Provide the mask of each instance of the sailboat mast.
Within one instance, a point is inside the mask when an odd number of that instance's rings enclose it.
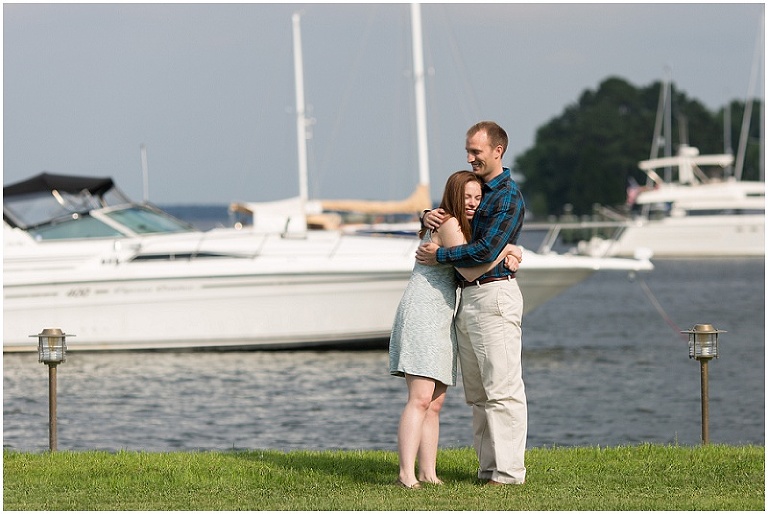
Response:
[[[731,131],[731,104],[730,100],[724,108],[724,121],[723,125],[724,135],[724,153],[733,155]],[[729,164],[724,170],[724,177],[727,178],[731,177],[733,173],[733,167]]]
[[[421,12],[419,3],[411,3],[412,42],[413,56],[413,66],[416,110],[417,132],[419,163],[419,184],[425,186],[429,186],[429,170],[426,113],[425,88],[425,78],[423,58]]]
[[[148,174],[147,155],[146,146],[143,142],[140,146],[141,162],[142,171],[143,187],[143,198],[145,204],[149,201],[149,191]]]
[[[292,16],[294,59],[295,85],[296,107],[296,122],[298,153],[299,183],[299,196],[305,203],[308,199],[308,190],[307,151],[306,147],[307,133],[307,127],[304,94],[303,64],[302,49],[300,27],[300,14],[295,12]]]
[[[736,160],[735,176],[736,180],[741,180],[742,176],[747,141],[749,137],[749,128],[751,120],[754,92],[756,85],[757,78],[760,61],[760,49],[764,47],[762,43],[762,35],[764,28],[764,19],[761,17],[761,24],[753,56],[753,61],[744,114],[743,116],[737,157]]]
[[[671,104],[671,68],[665,67],[665,72],[660,91],[650,155],[650,159],[654,159],[658,158],[659,148],[659,144],[663,139],[665,146],[665,157],[671,157],[671,112],[669,108]],[[666,167],[666,180],[668,183],[671,179],[671,168]],[[646,185],[651,185],[653,181],[648,175]],[[664,136],[662,139],[662,125],[664,125]]]
[[[665,144],[664,149],[665,150],[664,154],[666,158],[671,158],[672,154],[672,131],[671,127],[672,123],[672,94],[671,73],[671,69],[670,67],[668,78],[666,82],[666,87],[667,89],[666,98],[664,128],[664,140]],[[668,166],[665,169],[665,182],[672,182],[672,168]]]
[[[661,138],[662,123],[664,119],[664,115],[663,115],[667,100],[668,83],[666,76],[665,76],[661,85],[656,115],[654,130],[650,154],[650,159],[654,159],[658,158],[658,149]]]

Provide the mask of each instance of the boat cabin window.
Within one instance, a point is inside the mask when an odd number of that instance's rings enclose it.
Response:
[[[137,234],[168,233],[184,232],[193,231],[194,228],[160,211],[156,211],[141,207],[132,207],[125,209],[120,209],[112,211],[105,211],[106,216]]]
[[[92,217],[87,215],[82,216],[74,215],[72,219],[60,222],[47,224],[29,229],[30,234],[36,239],[41,240],[72,239],[81,238],[95,238],[120,237],[123,235],[119,231]]]
[[[40,240],[104,238],[125,237],[134,234],[172,233],[194,231],[193,227],[175,219],[159,211],[155,211],[141,206],[132,206],[113,210],[93,211],[96,215],[75,213],[27,229],[35,239]],[[115,223],[110,223],[100,219],[102,215],[107,217]]]
[[[693,216],[713,216],[736,215],[764,215],[766,211],[757,209],[702,209],[698,210],[692,210],[688,212],[688,215]]]

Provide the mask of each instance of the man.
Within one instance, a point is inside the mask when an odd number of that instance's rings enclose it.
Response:
[[[527,403],[522,375],[522,327],[523,299],[513,271],[504,267],[504,261],[472,283],[460,279],[461,297],[455,320],[458,339],[460,361],[466,400],[473,408],[474,445],[479,459],[478,477],[491,485],[524,484],[526,471],[524,457],[527,434]],[[472,241],[465,245],[445,249],[431,243],[422,244],[416,254],[417,261],[423,264],[449,263],[457,267],[493,262],[507,243],[516,244],[522,227],[525,208],[522,196],[508,169],[501,165],[508,143],[506,132],[494,122],[480,122],[469,129],[466,138],[467,161],[483,182],[483,198],[472,222]],[[443,220],[439,212],[431,211],[424,216],[424,224],[432,229]]]

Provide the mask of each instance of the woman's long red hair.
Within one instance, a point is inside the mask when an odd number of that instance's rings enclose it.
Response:
[[[463,234],[467,241],[471,241],[471,225],[465,214],[465,195],[466,185],[471,182],[475,182],[482,186],[481,180],[471,171],[462,170],[454,173],[447,180],[439,208],[441,208],[448,214],[456,218]],[[426,232],[427,228],[422,228],[419,233],[419,237],[423,237]]]

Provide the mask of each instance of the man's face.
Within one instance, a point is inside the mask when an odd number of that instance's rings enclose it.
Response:
[[[468,137],[466,141],[467,162],[472,166],[472,171],[485,182],[489,180],[501,171],[500,163],[501,155],[501,146],[493,147],[489,138],[485,130],[481,130]]]

